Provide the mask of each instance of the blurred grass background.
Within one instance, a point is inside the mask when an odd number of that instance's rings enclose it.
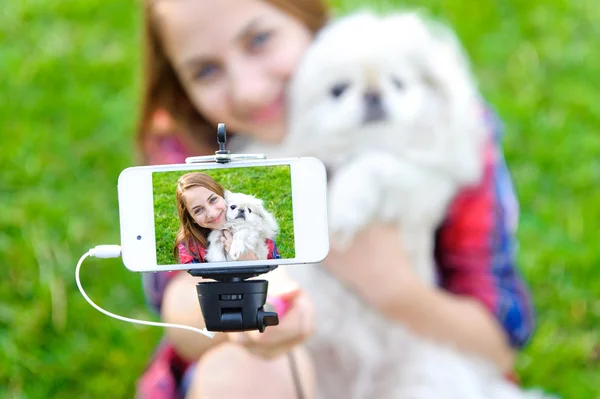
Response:
[[[290,167],[286,165],[274,165],[276,166],[220,169],[206,169],[201,172],[208,174],[226,190],[237,193],[252,195],[262,200],[264,208],[274,216],[279,226],[279,232],[275,239],[278,251],[283,260],[295,257],[291,183]],[[180,224],[177,209],[175,193],[178,179],[187,172],[167,172],[153,173],[152,178],[154,200],[155,228],[157,255],[157,264],[162,265],[177,264],[173,254],[173,247]]]
[[[119,242],[116,184],[119,172],[134,162],[132,138],[138,101],[140,60],[139,3],[114,0],[23,0],[3,2],[0,18],[0,398],[133,398],[134,384],[162,333],[160,329],[133,325],[107,318],[90,307],[78,294],[73,274],[77,258],[92,245]],[[546,0],[540,3],[520,0],[415,0],[401,4],[419,6],[453,25],[471,55],[482,92],[506,123],[505,153],[517,186],[522,212],[519,235],[521,268],[532,289],[538,316],[538,329],[529,346],[518,358],[518,370],[525,386],[542,386],[567,398],[600,398],[600,284],[596,269],[600,263],[597,223],[600,218],[600,156],[600,80],[596,74],[600,63],[600,4],[595,0]],[[132,317],[152,318],[144,303],[139,276],[126,270],[118,260],[89,260],[83,269],[82,281],[95,301],[109,310]],[[365,3],[354,0],[335,0],[336,8],[349,10]],[[403,0],[375,4],[387,9]]]

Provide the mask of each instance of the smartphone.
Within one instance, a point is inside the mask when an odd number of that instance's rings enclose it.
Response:
[[[317,263],[323,260],[329,252],[326,194],[327,181],[325,167],[319,159],[307,157],[299,158],[238,161],[223,164],[207,163],[131,167],[122,171],[118,179],[118,193],[122,258],[124,264],[130,271],[147,272],[234,267],[250,267],[274,265]],[[209,176],[212,180],[231,193],[240,193],[262,200],[263,213],[269,212],[277,225],[277,235],[269,240],[269,252],[272,256],[258,260],[236,260],[228,259],[209,262],[199,255],[200,250],[195,239],[191,252],[195,255],[192,263],[187,263],[175,254],[174,248],[178,234],[187,226],[198,224],[205,229],[203,234],[208,234],[216,223],[229,221],[229,212],[218,211],[218,219],[203,213],[223,208],[213,208],[209,203],[223,200],[228,211],[233,205],[228,205],[223,197],[212,195],[212,191],[196,190],[194,194],[185,193],[187,204],[177,199],[176,192],[179,179],[197,178],[198,173]],[[194,207],[182,221],[180,215],[189,205]],[[190,202],[194,195],[199,196],[201,207]]]

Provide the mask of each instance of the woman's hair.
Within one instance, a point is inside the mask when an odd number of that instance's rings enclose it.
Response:
[[[173,253],[176,261],[179,261],[179,246],[182,242],[190,254],[199,259],[197,248],[197,244],[207,249],[208,243],[207,238],[211,230],[207,228],[202,227],[196,223],[188,211],[184,199],[184,195],[187,190],[194,187],[203,187],[224,198],[224,188],[210,176],[201,172],[191,172],[183,175],[178,179],[176,191],[176,202],[180,225],[174,245]]]
[[[215,129],[198,111],[192,103],[183,88],[172,65],[164,51],[158,32],[156,18],[153,14],[152,5],[157,0],[144,0],[143,15],[143,38],[144,42],[142,94],[141,109],[139,114],[137,142],[138,148],[141,153],[143,162],[147,162],[146,143],[151,134],[151,123],[154,112],[158,109],[164,109],[174,119],[186,145],[194,147],[194,153],[198,153],[204,148],[211,148],[214,141]],[[324,26],[329,16],[327,7],[324,0],[264,0],[301,21],[314,33]]]

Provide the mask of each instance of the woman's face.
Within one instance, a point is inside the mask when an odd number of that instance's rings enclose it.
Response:
[[[225,122],[229,130],[249,135],[258,140],[275,143],[282,139],[286,131],[285,96],[286,85],[302,55],[312,40],[312,34],[305,25],[274,6],[259,0],[171,0],[157,2],[155,9],[165,50],[190,98],[199,111],[213,124]]]
[[[213,230],[221,228],[226,221],[226,204],[224,198],[204,187],[196,186],[188,189],[184,192],[183,199],[187,210],[193,219],[199,226]]]

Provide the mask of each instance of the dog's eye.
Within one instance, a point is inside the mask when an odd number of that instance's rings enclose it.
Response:
[[[236,208],[236,205],[232,205],[229,207],[233,210],[237,209]]]
[[[247,208],[249,213],[251,213],[252,212],[250,208]]]
[[[404,88],[404,84],[401,80],[396,77],[392,77],[392,82],[397,89],[402,89]]]
[[[330,93],[334,98],[337,98],[343,94],[345,90],[349,87],[349,83],[338,83],[331,88]]]

